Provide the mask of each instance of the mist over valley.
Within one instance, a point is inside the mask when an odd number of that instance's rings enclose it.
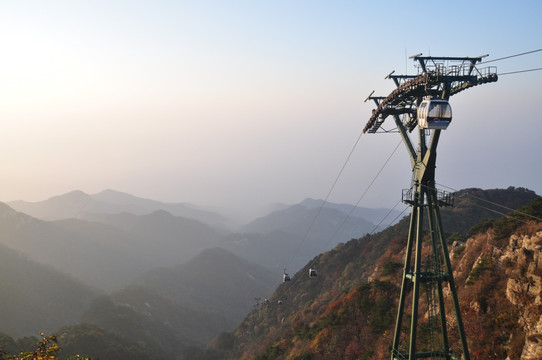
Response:
[[[406,233],[406,216],[397,210],[357,208],[347,204],[325,203],[321,200],[307,199],[298,204],[277,207],[268,214],[229,231],[225,225],[228,214],[218,214],[190,205],[161,203],[110,190],[96,195],[75,191],[36,203],[18,201],[0,205],[0,238],[3,294],[0,298],[0,332],[13,339],[36,335],[41,332],[66,334],[63,341],[67,350],[81,347],[82,336],[97,329],[105,334],[110,347],[123,350],[130,339],[140,339],[145,345],[136,351],[151,358],[169,357],[183,353],[186,359],[212,350],[218,339],[237,335],[256,308],[259,312],[276,307],[277,301],[287,301],[283,309],[293,309],[296,296],[281,284],[282,272],[288,271],[299,286],[298,293],[316,297],[316,281],[327,283],[329,276],[344,276],[350,290],[367,279],[370,266],[384,254],[389,245],[370,245],[374,236],[390,239],[389,233]],[[476,207],[472,197],[481,197],[516,208],[539,198],[533,191],[510,188],[506,190],[466,189],[455,193],[458,203],[453,209],[442,209],[445,226],[460,240],[480,219],[497,217],[491,206],[485,210]],[[309,264],[320,269],[319,277],[309,289],[305,280]],[[366,254],[355,273],[351,267],[358,252]],[[367,248],[342,252],[361,244]],[[344,270],[330,269],[330,265],[344,267]],[[336,260],[333,254],[343,254]],[[109,357],[100,352],[101,359]],[[203,350],[210,343],[211,350]]]
[[[4,255],[21,261],[5,262],[4,280],[24,273],[26,279],[37,282],[39,286],[18,281],[18,290],[9,291],[11,300],[4,302],[0,314],[0,331],[14,337],[31,336],[43,331],[52,332],[63,326],[89,322],[125,336],[130,333],[129,325],[115,324],[119,306],[137,319],[147,313],[156,317],[154,326],[161,328],[168,323],[159,333],[174,331],[173,339],[184,347],[192,344],[203,345],[222,331],[232,330],[252,308],[255,298],[264,299],[269,297],[279,283],[285,266],[293,274],[303,267],[310,259],[342,242],[358,237],[377,228],[373,222],[353,215],[364,214],[374,220],[389,210],[383,209],[358,209],[342,224],[353,205],[329,204],[322,208],[323,201],[308,199],[299,204],[274,206],[275,210],[244,225],[237,225],[236,230],[228,230],[228,214],[219,214],[191,205],[158,202],[111,190],[93,195],[76,190],[39,202],[15,201],[0,205],[0,244],[5,248]],[[40,305],[18,301],[28,287],[39,293]],[[54,299],[48,300],[40,286],[48,288],[50,280],[59,286]],[[319,223],[305,234],[319,210]],[[33,311],[50,317],[34,316]]]

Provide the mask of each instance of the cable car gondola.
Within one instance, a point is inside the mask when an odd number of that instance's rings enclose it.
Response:
[[[318,271],[314,268],[310,268],[309,271],[309,276],[310,278],[315,277],[318,275],[317,272]]]
[[[417,111],[417,118],[419,129],[446,129],[452,120],[452,111],[449,102],[445,100],[426,98],[420,104]]]
[[[283,278],[283,282],[286,282],[291,280],[290,276],[285,272],[286,268],[284,271]]]

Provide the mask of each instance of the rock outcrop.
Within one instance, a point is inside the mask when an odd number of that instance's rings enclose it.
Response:
[[[525,331],[525,342],[521,356],[521,360],[533,360],[542,359],[542,247],[542,231],[540,231],[531,236],[521,235],[513,235],[499,260],[506,270],[506,273],[508,277],[506,289],[506,297],[510,302],[518,307],[520,314],[518,321],[519,325],[523,327]]]

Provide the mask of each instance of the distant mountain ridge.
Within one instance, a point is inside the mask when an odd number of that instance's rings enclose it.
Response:
[[[64,226],[70,223],[75,224],[76,219],[102,223],[133,235],[135,240],[139,239],[140,248],[150,248],[150,254],[158,254],[157,249],[162,246],[166,249],[161,254],[164,260],[163,265],[172,265],[175,259],[183,261],[204,248],[220,245],[249,260],[263,265],[275,272],[281,272],[287,264],[291,271],[296,271],[314,256],[333,247],[337,244],[383,228],[374,224],[393,222],[398,212],[393,210],[362,208],[347,204],[338,204],[327,202],[322,207],[323,201],[309,198],[298,204],[290,205],[274,204],[273,211],[241,227],[234,233],[228,234],[224,218],[220,215],[183,204],[173,204],[144,199],[128,194],[112,190],[106,190],[94,195],[88,195],[81,191],[74,191],[36,203],[22,202],[14,202],[8,203],[19,211],[43,219],[63,219],[57,223]],[[192,251],[186,252],[187,246],[183,248],[174,246],[175,241],[183,239],[186,245],[191,244]],[[197,221],[213,228],[206,228],[190,221]],[[295,250],[299,245],[303,247],[301,252]],[[183,256],[179,257],[180,249],[184,249]],[[293,254],[292,263],[286,264]],[[153,244],[146,241],[152,238]],[[81,223],[83,227],[90,227]]]
[[[92,196],[79,190],[75,190],[65,194],[52,197],[46,200],[36,202],[16,201],[6,203],[14,209],[39,219],[50,221],[72,218],[83,218],[93,213],[116,214],[125,212],[136,215],[145,215],[160,210],[166,211],[174,215],[194,219],[219,228],[224,228],[228,220],[216,213],[201,209],[193,205],[181,203],[167,203],[141,198],[125,193],[113,190],[105,190]]]
[[[74,219],[63,220],[56,222],[50,222],[39,220],[30,216],[16,211],[0,202],[0,243],[24,254],[32,260],[58,269],[98,288],[105,288],[118,286],[136,273],[137,268],[152,267],[146,254],[132,247],[133,238],[111,226]]]
[[[326,203],[322,208],[323,200],[306,199],[301,203],[276,210],[267,215],[257,219],[244,226],[239,233],[231,234],[223,238],[222,246],[246,258],[263,265],[276,272],[281,272],[286,266],[289,272],[296,272],[311,259],[321,253],[329,250],[341,242],[345,242],[382,228],[363,218],[354,216],[353,205]],[[390,213],[390,209],[377,209],[375,213],[368,217],[382,221],[385,215]],[[360,208],[358,214],[369,214],[373,209]]]
[[[159,210],[145,215],[135,215],[127,213],[113,214],[88,214],[84,216],[85,220],[103,224],[113,227],[131,236],[137,243],[139,248],[153,258],[154,267],[163,266],[172,266],[177,265],[190,259],[205,249],[216,246],[222,235],[213,228],[198,221],[173,215],[165,210]]]
[[[340,227],[342,232],[340,241],[344,241],[344,236],[348,236],[347,240],[374,229],[375,224],[365,219],[351,216],[347,218],[343,212],[330,207],[321,209],[313,207],[306,207],[301,203],[287,208],[283,210],[279,210],[253,221],[245,226],[242,230],[249,233],[259,233],[266,234],[278,230],[289,233],[301,235],[305,234],[313,224],[313,235],[319,238],[330,238],[336,229]]]
[[[142,273],[158,266],[173,266],[188,260],[205,248],[216,246],[220,235],[211,228],[197,221],[174,216],[164,211],[160,211],[140,216],[128,214],[112,215],[102,214],[103,222],[91,221],[75,218],[53,221],[42,221],[14,210],[0,202],[0,243],[23,253],[31,259],[54,267],[72,275],[87,283],[102,289],[112,290],[126,284]]]
[[[396,218],[400,213],[400,211],[383,208],[368,208],[356,206],[349,204],[328,202],[324,203],[324,200],[319,199],[305,198],[299,205],[309,209],[319,208],[323,206],[325,208],[334,209],[348,215],[353,218],[360,218],[376,224],[383,222],[382,226],[384,228],[392,224],[393,221],[398,222]]]

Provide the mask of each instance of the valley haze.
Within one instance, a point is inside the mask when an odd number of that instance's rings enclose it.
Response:
[[[164,203],[112,190],[107,190],[91,195],[77,190],[37,202],[14,201],[5,204],[6,219],[0,233],[5,244],[30,256],[33,260],[57,267],[95,287],[110,290],[116,289],[135,279],[142,274],[157,267],[175,266],[189,260],[205,249],[221,247],[262,266],[279,275],[285,267],[294,273],[314,256],[333,247],[337,244],[383,228],[397,220],[398,210],[357,208],[352,205],[328,203],[322,208],[323,200],[307,199],[296,205],[274,205],[270,212],[244,224],[234,224],[224,215],[193,205],[178,203]],[[45,252],[40,245],[44,241],[48,244]],[[26,225],[15,226],[14,222]]]
[[[82,318],[107,329],[114,322],[122,323],[123,310],[116,307],[128,305],[142,313],[150,311],[144,304],[160,305],[160,310],[152,315],[184,332],[184,326],[191,326],[195,333],[185,334],[176,342],[182,347],[195,343],[202,345],[221,331],[234,329],[252,307],[254,297],[264,298],[269,296],[281,281],[281,273],[286,267],[293,275],[313,258],[343,242],[383,228],[401,214],[395,210],[358,208],[354,210],[352,205],[327,203],[323,208],[323,200],[307,199],[295,205],[276,204],[266,214],[245,224],[238,224],[233,228],[225,216],[193,205],[159,202],[108,189],[92,195],[76,190],[37,202],[15,201],[0,205],[0,263],[9,276],[0,279],[0,286],[10,289],[8,299],[0,298],[5,311],[0,311],[0,323],[5,324],[2,330],[13,336],[27,336],[39,331],[56,331],[59,326],[74,324]],[[33,302],[13,302],[16,297],[34,298],[31,291],[44,292]],[[123,335],[138,330],[129,326]],[[62,316],[55,316],[54,312],[63,307]],[[26,312],[33,315],[27,319]]]
[[[145,359],[171,358],[181,353],[189,360],[191,351],[203,351],[205,345],[213,346],[248,330],[263,335],[255,318],[261,309],[262,320],[271,314],[272,323],[281,324],[286,313],[284,324],[297,323],[291,313],[319,315],[329,306],[328,301],[313,301],[320,297],[343,297],[354,287],[381,272],[400,269],[401,248],[408,230],[408,215],[397,210],[360,208],[353,210],[352,205],[329,203],[322,207],[322,200],[307,199],[291,206],[283,206],[232,231],[223,227],[224,216],[182,204],[166,204],[111,190],[92,195],[74,191],[37,203],[16,202],[9,205],[0,202],[0,267],[4,276],[0,277],[0,316],[0,331],[4,342],[15,343],[8,336],[20,338],[42,332],[59,334],[62,348],[73,353],[80,353],[92,334],[100,334],[101,340],[109,343],[84,350],[106,360],[112,357],[99,352],[107,348],[123,351],[133,350]],[[482,230],[484,237],[491,233],[483,228],[501,214],[530,203],[535,210],[542,205],[540,198],[535,192],[524,188],[509,187],[505,189],[466,189],[455,192],[456,206],[442,209],[442,223],[450,239],[461,244],[472,229]],[[317,279],[308,280],[307,271],[315,265],[319,272]],[[292,276],[292,283],[282,283],[282,270],[287,270]],[[322,287],[334,285],[345,287],[342,291],[322,291]],[[21,212],[22,208],[29,212],[49,219],[45,221]],[[388,218],[400,221],[389,227],[383,220]],[[300,306],[308,306],[307,310],[294,310]],[[121,358],[134,359],[133,355],[125,355]],[[244,342],[253,336],[241,336]],[[134,344],[146,344],[140,350]],[[385,260],[392,255],[396,261]]]

